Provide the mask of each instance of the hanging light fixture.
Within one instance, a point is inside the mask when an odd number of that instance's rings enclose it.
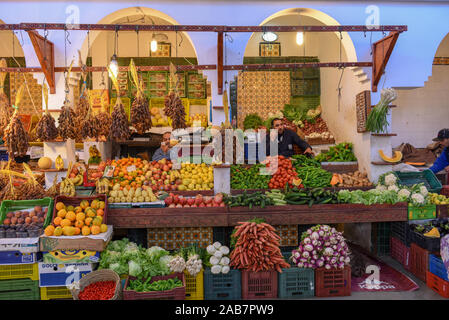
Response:
[[[296,42],[299,46],[303,45],[304,41],[304,34],[301,30],[301,32],[297,32],[296,37]]]
[[[118,76],[118,69],[119,71],[118,65],[116,52],[117,44],[117,33],[118,27],[116,26],[115,38],[114,45],[114,53],[112,57],[111,58],[109,65],[110,72],[116,77]]]
[[[271,42],[276,41],[278,37],[277,34],[276,34],[272,32],[265,32],[262,34],[262,38],[264,41]]]
[[[150,46],[151,52],[156,52],[158,47],[157,45],[158,45],[156,38],[154,33],[153,32],[152,42],[151,40]]]

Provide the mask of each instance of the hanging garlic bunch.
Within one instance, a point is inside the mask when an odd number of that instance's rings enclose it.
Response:
[[[6,77],[7,73],[3,72],[0,72],[0,138],[4,136],[4,131],[8,125],[9,122],[13,113],[13,109],[11,107],[9,98],[6,95],[4,91],[4,81]],[[7,67],[7,64],[5,59],[1,59],[0,62],[0,67]]]
[[[186,263],[184,259],[184,258],[179,255],[176,255],[169,263],[168,265],[170,269],[170,271],[176,273],[180,273],[184,271],[186,267]]]
[[[44,114],[39,121],[36,126],[36,136],[39,140],[44,141],[51,141],[57,138],[58,134],[58,130],[55,124],[55,120],[48,111],[48,87],[44,82],[43,88],[43,92],[45,104],[46,109]]]

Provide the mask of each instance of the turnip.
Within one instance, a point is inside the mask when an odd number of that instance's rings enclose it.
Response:
[[[223,266],[221,271],[222,271],[223,274],[225,274],[229,273],[230,269],[231,268],[227,265]]]
[[[213,255],[212,255],[209,261],[211,265],[218,265],[220,261],[219,258],[218,258]]]
[[[304,264],[301,262],[296,265],[300,268],[304,267]]]
[[[319,233],[315,232],[313,232],[310,237],[312,240],[318,240],[320,236]]]
[[[315,248],[318,244],[318,241],[316,240],[312,240],[312,243],[311,243]]]
[[[313,246],[309,244],[306,244],[304,248],[305,250],[310,252],[313,251]]]
[[[339,261],[339,262],[343,262],[344,264],[345,258],[344,256],[340,256]]]
[[[207,250],[208,253],[212,255],[214,254],[216,250],[214,246],[213,245],[209,245],[206,250]]]
[[[224,255],[230,254],[229,253],[230,251],[228,247],[226,246],[222,246],[220,249],[220,250],[223,254]]]
[[[348,264],[350,263],[350,257],[346,257],[345,259],[345,263]]]
[[[308,229],[307,232],[307,234],[311,235],[313,232],[311,229]]]
[[[309,258],[310,256],[309,252],[307,251],[306,251],[302,253],[302,256],[305,258]]]
[[[311,243],[311,239],[307,237],[305,239],[304,237],[303,243],[306,244],[306,245]]]
[[[320,236],[323,237],[325,233],[323,233],[325,232],[320,230],[319,233]]]
[[[214,246],[216,250],[219,250],[222,246],[220,242],[216,242],[212,245]]]
[[[338,266],[340,269],[343,269],[345,265],[344,263],[339,263]]]
[[[331,270],[331,266],[328,264],[326,264],[325,267],[325,269],[329,270],[330,268]]]
[[[337,263],[337,258],[333,257],[330,261],[330,262],[332,265]]]
[[[300,256],[300,254],[297,250],[294,254],[294,257],[299,258]]]

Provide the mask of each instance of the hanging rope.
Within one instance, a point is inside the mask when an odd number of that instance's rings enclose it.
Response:
[[[342,86],[341,88],[341,83],[345,68],[340,66],[339,67],[338,69],[341,69],[341,73],[339,81],[337,86],[338,96],[338,112],[340,112],[340,106],[341,94]],[[339,31],[340,37],[339,52],[339,56],[340,64],[342,61],[342,40],[343,38],[341,30]]]

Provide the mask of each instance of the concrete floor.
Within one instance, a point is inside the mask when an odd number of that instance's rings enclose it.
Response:
[[[425,283],[418,279],[412,274],[403,268],[401,264],[395,260],[390,257],[382,257],[381,259],[386,263],[395,269],[406,275],[414,281],[420,288],[414,291],[392,292],[352,292],[351,296],[345,297],[321,298],[313,298],[310,300],[318,299],[323,300],[447,300],[429,288],[427,286]]]

